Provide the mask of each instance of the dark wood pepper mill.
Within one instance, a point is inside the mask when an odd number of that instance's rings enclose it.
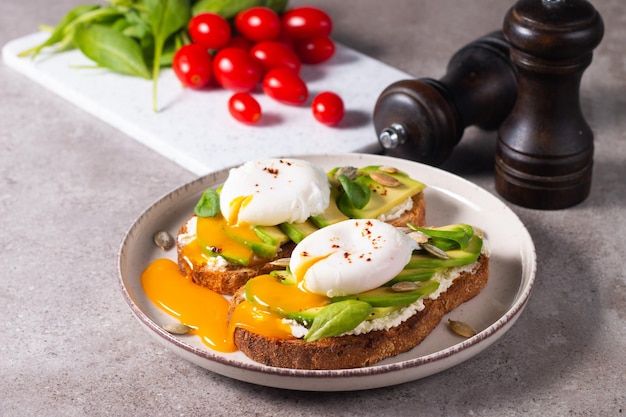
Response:
[[[437,166],[446,159],[460,140],[466,127],[476,125],[486,130],[496,130],[508,115],[514,105],[517,91],[516,69],[510,61],[508,44],[502,32],[497,31],[475,40],[455,53],[449,62],[445,76],[439,80],[428,78],[402,80],[389,85],[380,95],[375,106],[373,118],[377,136],[386,154],[402,157]]]
[[[583,72],[592,62],[592,51],[601,41],[604,31],[603,21],[592,5],[584,0],[519,0],[506,14],[503,29],[510,46],[511,61],[518,67],[518,95],[514,108],[499,130],[496,152],[495,185],[498,192],[508,200],[521,206],[540,209],[559,209],[569,207],[583,201],[590,192],[593,157],[593,133],[583,117],[579,101],[580,82]]]

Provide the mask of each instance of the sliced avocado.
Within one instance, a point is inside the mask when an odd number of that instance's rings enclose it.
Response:
[[[428,281],[423,283],[415,290],[403,292],[397,292],[388,287],[381,287],[357,294],[332,298],[332,303],[347,300],[356,300],[368,302],[372,307],[384,307],[403,306],[408,305],[416,301],[420,298],[436,291],[439,285],[438,281]]]
[[[446,251],[449,258],[445,259],[439,258],[426,253],[418,252],[413,253],[409,262],[405,267],[405,269],[419,268],[444,268],[467,265],[476,262],[481,252],[483,242],[481,238],[475,235],[470,238],[466,249],[457,249]]]
[[[319,307],[315,307],[308,309],[296,312],[283,312],[281,313],[285,318],[294,320],[305,325],[309,325],[315,317],[325,306],[321,306]]]
[[[305,325],[309,325],[315,317],[324,307],[315,307],[309,309],[297,312],[292,312],[282,313],[285,318],[292,319],[296,321]],[[401,306],[390,306],[388,307],[373,307],[367,319],[368,320],[372,320],[385,317],[403,307]]]
[[[292,240],[296,243],[298,243],[304,239],[307,236],[318,230],[318,227],[309,220],[301,223],[282,223],[279,228]]]
[[[370,314],[367,319],[368,320],[372,320],[380,318],[383,318],[394,312],[399,310],[403,306],[391,306],[387,307],[374,307],[370,313]]]
[[[379,166],[370,166],[358,169],[358,176],[354,181],[362,184],[370,188],[371,192],[370,200],[364,208],[358,209],[352,205],[346,194],[341,194],[338,199],[337,204],[338,208],[346,215],[352,218],[377,218],[382,214],[388,212],[408,199],[422,191],[426,186],[422,183],[411,178],[405,173],[400,171],[393,173],[381,171]],[[384,185],[376,181],[370,176],[373,173],[383,174],[398,181],[399,185],[392,186]]]
[[[339,195],[339,191],[337,187],[331,187],[330,202],[328,206],[324,212],[320,214],[310,217],[310,219],[314,225],[320,228],[326,227],[344,220],[347,220],[348,218],[337,206],[337,199]]]
[[[253,229],[257,236],[266,243],[272,245],[276,245],[280,246],[286,243],[290,240],[288,236],[277,226],[255,226]]]
[[[275,270],[268,273],[272,276],[275,277],[280,280],[281,283],[287,285],[292,285],[296,283],[295,277],[287,270]]]
[[[433,275],[437,272],[438,268],[405,268],[394,278],[384,286],[390,286],[397,282],[401,282],[410,281],[408,282],[426,281],[432,278]]]
[[[279,247],[279,245],[275,245],[266,243],[256,236],[258,240],[255,240],[249,237],[245,237],[232,232],[233,231],[225,230],[225,232],[229,237],[235,241],[242,243],[250,248],[254,254],[262,258],[270,259],[275,257]]]

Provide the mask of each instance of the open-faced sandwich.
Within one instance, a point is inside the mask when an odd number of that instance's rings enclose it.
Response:
[[[489,254],[481,232],[466,224],[455,224],[441,227],[425,228],[413,226],[398,228],[379,220],[363,219],[348,219],[318,230],[301,240],[291,253],[288,267],[255,277],[247,281],[230,300],[229,327],[236,347],[253,360],[270,366],[303,369],[335,369],[364,367],[409,350],[418,345],[440,322],[443,316],[479,293],[487,283],[489,267]]]
[[[379,219],[395,226],[404,226],[408,223],[423,225],[425,215],[424,184],[391,167],[371,166],[358,168],[338,167],[328,173],[304,160],[284,158],[270,158],[252,161],[231,170],[225,183],[219,188],[206,190],[188,221],[180,228],[177,239],[177,257],[180,270],[194,282],[222,294],[232,294],[251,278],[282,268],[277,260],[290,257],[295,245],[317,230],[347,219]]]

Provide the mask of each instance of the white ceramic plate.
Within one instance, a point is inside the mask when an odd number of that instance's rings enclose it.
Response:
[[[334,154],[330,155],[310,155],[301,157],[326,169],[347,165],[355,166],[376,165],[394,166],[428,185],[425,191],[427,206],[427,224],[438,225],[462,222],[477,226],[486,232],[491,250],[490,275],[486,288],[476,297],[449,314],[422,344],[412,350],[369,367],[356,369],[315,371],[273,368],[252,361],[239,352],[227,354],[212,351],[195,336],[174,336],[160,329],[162,324],[171,322],[172,318],[156,307],[145,295],[140,282],[140,274],[153,260],[165,256],[175,260],[175,250],[165,253],[153,244],[152,237],[157,230],[168,230],[174,237],[177,230],[192,212],[195,204],[205,189],[223,183],[229,170],[222,170],[200,178],[172,191],[156,202],[138,217],[123,239],[119,255],[119,284],[125,299],[143,327],[161,343],[183,358],[211,371],[236,379],[266,386],[298,390],[319,391],[360,390],[394,385],[428,376],[456,365],[474,356],[498,340],[514,323],[527,303],[534,281],[536,269],[536,257],[534,245],[528,232],[515,214],[497,198],[483,189],[459,177],[436,168],[406,160],[367,154]],[[447,317],[468,322],[480,331],[476,336],[465,339],[454,334],[447,328]]]

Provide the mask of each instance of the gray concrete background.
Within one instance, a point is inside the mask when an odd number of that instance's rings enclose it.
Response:
[[[521,416],[618,416],[626,414],[626,280],[624,272],[626,145],[626,4],[621,0],[598,0],[593,3],[605,20],[606,34],[583,78],[581,96],[582,109],[597,138],[592,193],[584,203],[569,209],[549,212],[512,207],[531,232],[538,251],[538,281],[528,306],[514,327],[495,345],[461,365],[425,379],[388,388],[348,393],[302,393],[256,386],[219,376],[186,362],[156,343],[136,322],[116,286],[116,256],[121,238],[137,215],[165,192],[195,178],[192,174],[0,63],[0,309],[0,416],[52,415],[179,416],[207,415],[288,416],[340,415],[345,416],[418,415]],[[514,2],[491,0],[464,2],[448,0],[412,0],[335,2],[328,0],[292,1],[323,7],[335,21],[334,36],[338,41],[418,77],[441,77],[449,58],[460,46],[500,26],[504,15]],[[39,23],[53,23],[80,0],[3,0],[0,4],[0,45],[35,31]],[[470,129],[445,168],[493,192],[493,152],[496,134]]]

